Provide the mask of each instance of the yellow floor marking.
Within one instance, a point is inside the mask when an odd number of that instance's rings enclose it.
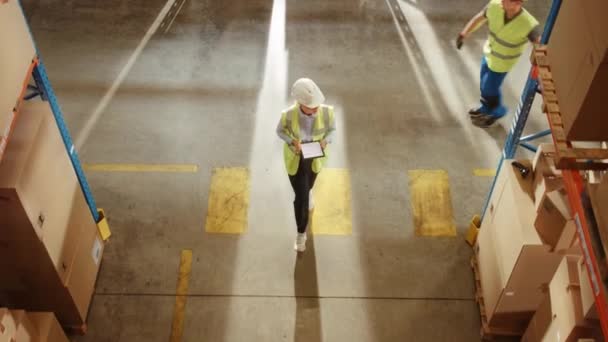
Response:
[[[180,342],[182,338],[185,315],[185,310],[192,264],[192,250],[182,250],[181,255],[175,302],[170,342]]]
[[[98,229],[103,241],[107,241],[110,236],[111,236],[111,232],[107,219],[105,215],[105,211],[101,208],[98,208],[99,218],[99,222],[97,223]]]
[[[213,170],[205,229],[209,233],[217,233],[240,234],[246,231],[247,227],[247,213],[249,205],[250,178],[248,169],[244,168],[218,168]]]
[[[192,164],[83,164],[84,171],[113,172],[156,172],[179,173],[194,173],[198,172],[198,165]]]
[[[351,185],[350,178],[350,173],[345,169],[323,169],[316,181],[313,192],[315,207],[312,213],[312,223],[311,227],[313,234],[338,235],[347,235],[352,233]]]
[[[409,180],[409,186],[411,197],[411,204],[417,236],[456,236],[456,230],[453,217],[453,210],[451,200],[449,181],[447,172],[443,170],[411,170],[408,172]]]
[[[475,176],[484,177],[494,177],[496,174],[496,169],[474,169],[473,173],[474,173]]]

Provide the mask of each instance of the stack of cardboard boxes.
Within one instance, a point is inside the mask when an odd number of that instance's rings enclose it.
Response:
[[[476,245],[482,294],[484,300],[487,320],[490,329],[510,332],[514,334],[523,334],[532,316],[544,297],[544,288],[551,278],[563,255],[552,251],[555,247],[544,244],[534,226],[536,215],[533,193],[533,174],[524,178],[520,172],[510,164],[514,161],[506,160],[500,173],[482,225]]]
[[[580,260],[581,251],[576,239],[576,230],[563,188],[560,172],[555,167],[551,157],[552,145],[542,145],[533,161],[522,161],[506,160],[501,170],[477,240],[476,251],[481,288],[485,309],[484,315],[490,330],[505,332],[514,335],[523,335],[528,328],[532,319],[537,311],[547,300],[547,295],[554,284],[558,284],[563,278],[555,279],[565,260]],[[577,270],[576,277],[578,279],[579,268],[572,268]],[[591,315],[595,308],[588,309]]]
[[[63,326],[81,328],[85,322],[99,267],[104,245],[85,199],[48,102],[29,102],[21,100],[31,79],[31,73],[36,61],[36,49],[22,11],[19,1],[0,1],[0,91],[0,307],[33,311],[53,312]],[[5,339],[6,327],[0,326],[0,342],[16,340],[11,335]],[[28,329],[28,320],[14,317],[21,326]],[[6,309],[0,316],[9,320]],[[27,341],[20,336],[17,341]]]
[[[27,312],[23,310],[10,310],[6,308],[0,308],[0,342],[69,342],[61,327],[56,319],[54,314],[50,312]]]
[[[0,266],[2,270],[2,280],[0,284],[0,305],[33,311],[53,311],[63,326],[80,327],[85,322],[102,256],[104,245],[81,189],[48,102],[30,101],[23,104],[20,115],[0,165]]]
[[[571,247],[576,238],[576,227],[572,215],[565,190],[561,172],[555,166],[554,160],[555,150],[554,145],[550,144],[540,144],[532,165],[534,174],[533,184],[536,215],[534,222],[535,229],[542,241],[547,245],[552,246],[552,251],[562,251]]]
[[[551,246],[551,252],[563,255],[559,265],[547,283],[543,283],[542,300],[525,332],[522,341],[528,342],[555,341],[597,341],[604,340],[598,327],[598,316],[586,266],[577,247],[577,230],[564,189],[560,171],[555,168],[552,156],[555,152],[553,145],[541,145],[533,163],[534,174],[533,187],[535,206],[534,230],[544,245]],[[608,86],[608,21],[606,17],[608,10],[608,0],[563,0],[552,34],[547,46],[547,54],[566,136],[569,141],[589,141],[596,142],[608,140],[608,118],[606,114],[605,97]],[[604,252],[608,252],[608,177],[598,184],[587,184],[587,192],[591,201],[596,225],[591,225],[590,230],[597,230],[603,244]],[[606,260],[601,260],[600,267],[606,269]]]
[[[561,262],[549,285],[548,291],[530,323],[522,339],[523,342],[573,342],[582,339],[589,339],[593,341],[599,341],[603,340],[599,326],[596,321],[597,313],[594,306],[588,300],[590,294],[593,301],[590,287],[588,282],[584,283],[587,274],[580,274],[585,267],[581,256],[567,255]]]

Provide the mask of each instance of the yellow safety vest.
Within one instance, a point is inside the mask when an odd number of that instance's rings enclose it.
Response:
[[[490,70],[497,72],[508,72],[517,63],[518,59],[524,51],[528,40],[528,36],[532,29],[538,25],[538,21],[526,10],[522,8],[522,12],[515,18],[505,24],[505,12],[501,4],[501,0],[491,0],[486,11],[486,16],[488,20],[489,31],[489,36],[484,47],[484,53]]]
[[[334,120],[334,111],[332,106],[321,105],[318,110],[317,115],[313,124],[313,129],[312,136],[314,141],[319,141],[323,139]],[[281,122],[285,133],[295,140],[300,140],[299,111],[299,104],[297,104],[282,112]],[[296,154],[292,145],[285,143],[284,148],[284,160],[287,173],[292,176],[297,173],[300,160],[300,154]],[[312,170],[316,173],[320,172],[328,156],[328,147],[324,149],[325,157],[314,159],[312,163]]]

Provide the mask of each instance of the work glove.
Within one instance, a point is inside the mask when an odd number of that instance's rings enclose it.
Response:
[[[465,38],[463,34],[461,33],[460,33],[457,38],[456,41],[456,47],[459,51],[460,50],[464,42],[464,38]]]

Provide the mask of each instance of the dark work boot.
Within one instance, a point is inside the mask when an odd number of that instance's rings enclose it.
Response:
[[[484,114],[482,111],[483,107],[481,106],[480,106],[476,108],[471,108],[468,112],[469,116],[472,117],[478,116]]]
[[[494,116],[486,114],[481,114],[481,115],[474,117],[471,118],[473,124],[478,127],[483,128],[488,128],[494,125],[495,123],[499,118],[499,117]]]

